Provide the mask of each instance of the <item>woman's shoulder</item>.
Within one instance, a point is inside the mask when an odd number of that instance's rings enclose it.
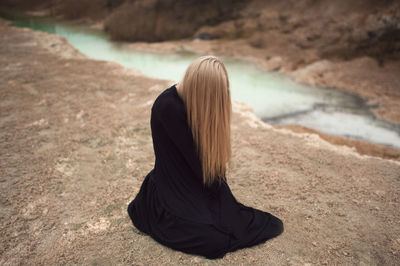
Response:
[[[162,92],[156,99],[153,105],[152,110],[154,112],[158,112],[162,113],[166,112],[170,113],[171,112],[180,112],[182,111],[183,103],[178,94],[175,85],[173,85]]]

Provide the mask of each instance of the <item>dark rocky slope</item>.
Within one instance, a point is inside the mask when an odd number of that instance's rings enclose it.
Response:
[[[104,22],[104,28],[114,39],[129,41],[147,41],[151,42],[189,38],[216,39],[247,39],[252,46],[281,54],[284,47],[287,56],[292,56],[298,65],[308,64],[321,58],[346,60],[367,55],[375,58],[382,64],[387,60],[398,60],[400,52],[400,2],[393,0],[357,0],[353,1],[339,0],[333,2],[328,0],[304,0],[300,1],[290,0],[281,1],[259,0],[248,0],[244,1],[232,0],[217,1],[213,0],[202,1],[188,0],[119,0],[115,1],[107,0],[3,0],[0,6],[21,10],[47,10],[49,15],[61,17],[65,19],[86,19]]]

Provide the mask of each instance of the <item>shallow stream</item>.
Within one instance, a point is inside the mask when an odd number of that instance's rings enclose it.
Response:
[[[300,84],[295,82],[287,76],[277,73],[260,70],[253,64],[243,60],[222,57],[227,68],[231,84],[232,96],[235,100],[246,102],[253,108],[256,115],[268,123],[281,125],[298,124],[330,134],[349,137],[386,145],[400,149],[400,127],[374,117],[369,108],[359,97],[331,89]],[[66,38],[68,42],[82,53],[92,58],[117,62],[126,67],[139,69],[143,74],[151,77],[179,81],[182,77],[186,68],[199,54],[186,51],[165,53],[157,53],[138,51],[127,49],[127,44],[110,41],[107,36],[102,32],[58,22],[48,22],[38,19],[13,19],[13,25],[20,27],[25,27],[50,33],[54,33]]]

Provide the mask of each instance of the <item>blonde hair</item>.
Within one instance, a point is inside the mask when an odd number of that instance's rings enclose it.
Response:
[[[226,180],[227,165],[231,157],[231,142],[230,133],[231,111],[231,100],[228,75],[224,64],[216,56],[202,56],[193,61],[187,69],[181,84],[181,96],[185,104],[188,121],[202,166],[203,178],[204,185],[210,185],[216,181]]]

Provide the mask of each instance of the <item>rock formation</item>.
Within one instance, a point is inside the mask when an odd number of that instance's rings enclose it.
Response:
[[[128,41],[144,41],[153,42],[189,38],[212,39],[246,39],[254,47],[282,53],[283,46],[287,56],[293,56],[298,65],[308,64],[320,58],[337,59],[350,59],[367,55],[375,58],[382,64],[387,60],[399,60],[400,48],[400,2],[393,0],[357,0],[353,1],[339,0],[334,2],[327,0],[286,0],[282,1],[256,0],[241,1],[237,0],[208,1],[184,0],[70,0],[60,1],[54,0],[4,0],[0,5],[21,10],[47,10],[49,15],[62,17],[66,19],[87,19],[104,22],[104,28],[113,39]]]

